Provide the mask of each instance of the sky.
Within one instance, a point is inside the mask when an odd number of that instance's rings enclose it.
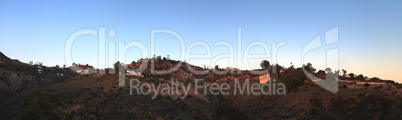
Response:
[[[117,60],[127,63],[155,55],[165,57],[169,54],[171,59],[182,60],[200,66],[237,67],[243,69],[258,69],[262,60],[266,59],[273,63],[277,63],[286,67],[293,65],[298,67],[309,62],[317,69],[322,70],[329,66],[335,66],[336,70],[344,69],[350,72],[370,77],[378,77],[402,82],[402,73],[400,69],[402,65],[402,46],[402,1],[378,1],[362,0],[350,1],[346,0],[328,1],[313,0],[293,1],[221,1],[194,1],[159,1],[155,0],[147,1],[58,1],[0,1],[0,51],[13,59],[18,59],[23,62],[43,62],[44,65],[51,66],[75,63],[90,64],[96,67],[110,66]],[[308,52],[302,61],[302,54],[308,43],[313,40],[319,40],[321,47]],[[336,38],[337,42],[332,44],[325,40]],[[94,35],[89,35],[87,31],[95,31]],[[246,57],[246,55],[260,55],[256,57]],[[74,37],[75,32],[82,36]],[[100,44],[104,38],[106,44]],[[73,40],[72,44],[67,44],[69,40]],[[326,34],[330,32],[332,36]]]

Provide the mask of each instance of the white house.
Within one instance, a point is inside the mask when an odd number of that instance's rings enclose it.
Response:
[[[141,76],[141,72],[133,70],[126,70],[126,75],[135,76]]]

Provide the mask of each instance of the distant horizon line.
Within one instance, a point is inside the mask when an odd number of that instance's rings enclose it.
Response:
[[[32,65],[37,65],[37,63],[38,63],[42,64],[42,66],[51,67],[55,67],[59,65],[49,66],[43,65],[43,63],[44,62],[38,62],[31,64],[29,62],[27,63],[20,61],[17,57],[17,59],[10,58],[6,55],[0,51],[3,55],[13,61],[18,61],[25,64]],[[88,63],[83,64],[74,62],[74,64],[79,65],[86,65],[91,66],[95,69],[101,70],[110,69],[114,69],[113,66],[105,68],[94,67],[92,64]],[[240,69],[236,67],[230,66],[226,66],[228,67],[218,67],[220,68],[224,68],[224,69],[229,67],[237,69],[241,71],[246,71],[259,70],[263,68],[255,69]],[[202,68],[204,67],[196,65],[190,63],[186,61],[177,60],[171,59],[167,59],[170,61],[177,61],[189,64],[193,66],[199,67]],[[277,65],[281,66],[285,68],[290,68],[292,65],[295,69],[299,68],[302,68],[304,65],[296,67],[292,64],[291,66],[287,67],[284,66],[277,63],[275,64]],[[151,58],[145,57],[147,58],[141,58],[136,61],[137,63],[140,60],[146,60],[157,59],[153,57]],[[58,67],[64,67],[62,66],[66,65],[66,68],[72,67],[74,65],[68,65],[64,64]],[[365,76],[363,77],[372,78],[381,78],[376,76],[372,77]],[[214,69],[213,67],[209,66],[208,65],[207,69]],[[325,71],[325,69],[316,69],[316,71],[320,71],[321,70]],[[364,75],[362,74],[358,74],[354,73],[352,74],[359,75]],[[384,80],[389,80],[391,79],[381,79]],[[162,59],[166,57],[164,57],[160,56]],[[113,63],[116,63],[121,61],[117,61]],[[122,62],[125,66],[126,65],[128,64],[125,64]],[[274,64],[270,64],[271,66],[274,65]],[[338,70],[334,70],[332,71],[336,71]],[[393,81],[395,81],[396,80],[391,80]],[[158,57],[160,57],[159,56],[155,56]],[[127,63],[130,64],[132,63]],[[349,74],[351,73],[350,71]]]

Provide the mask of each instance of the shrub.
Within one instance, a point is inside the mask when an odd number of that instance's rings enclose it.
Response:
[[[371,85],[367,83],[364,84],[365,87],[369,87]]]
[[[245,120],[249,119],[247,115],[244,113],[239,111],[232,106],[226,105],[218,105],[216,109],[213,111],[212,116],[213,119],[223,119],[221,120],[228,119],[228,120],[235,119],[241,119]]]
[[[364,97],[366,95],[364,93],[360,93],[359,92],[358,97]]]
[[[306,78],[303,72],[304,71],[298,70],[288,70],[288,71],[284,73],[283,77],[280,77],[278,81],[284,83],[286,87],[287,91],[296,91],[298,87],[303,85]],[[336,87],[338,87],[337,85]]]
[[[396,91],[393,91],[392,94],[395,95],[399,92]]]

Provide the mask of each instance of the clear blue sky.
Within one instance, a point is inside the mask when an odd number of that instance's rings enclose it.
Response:
[[[304,47],[309,41],[318,36],[324,37],[324,33],[331,28],[338,26],[339,30],[339,43],[333,46],[339,48],[339,68],[358,74],[362,74],[369,77],[378,77],[386,79],[392,79],[402,83],[402,74],[400,69],[402,65],[402,9],[402,1],[397,0],[393,1],[352,1],[348,0],[342,1],[282,1],[259,1],[255,2],[241,1],[126,1],[113,2],[109,1],[69,1],[65,2],[45,1],[0,1],[0,51],[14,59],[18,59],[23,62],[42,62],[47,66],[61,65],[65,64],[64,55],[64,45],[68,37],[77,30],[88,28],[93,30],[103,26],[107,30],[115,30],[117,35],[113,38],[107,36],[106,41],[111,42],[123,42],[127,43],[134,40],[141,42],[149,48],[151,30],[160,29],[168,29],[177,32],[184,40],[187,47],[195,41],[201,41],[210,46],[213,56],[228,52],[227,47],[213,47],[214,42],[225,41],[233,45],[236,52],[237,29],[242,28],[242,51],[248,44],[258,41],[264,42],[271,48],[271,42],[286,41],[286,46],[282,46],[277,53],[278,63],[287,67],[292,63],[297,67],[301,66],[301,53]],[[84,64],[88,63],[97,66],[98,48],[97,37],[91,36],[82,36],[74,42],[72,49],[74,62]],[[173,35],[163,34],[157,34],[155,54],[165,56],[169,54],[172,59],[179,59],[180,53],[179,44]],[[325,47],[317,52],[313,52],[307,61],[312,63],[317,69],[325,69]],[[138,49],[133,48],[128,50],[125,63],[144,57],[149,57],[149,54],[141,56]],[[263,47],[255,47],[250,50],[251,54],[265,53]],[[209,64],[209,60],[194,60],[189,62],[198,65]],[[206,53],[202,47],[195,47],[190,53]],[[216,63],[222,67],[229,66],[227,60],[223,59]],[[250,63],[253,68],[259,68],[259,60],[253,60],[256,62]]]

